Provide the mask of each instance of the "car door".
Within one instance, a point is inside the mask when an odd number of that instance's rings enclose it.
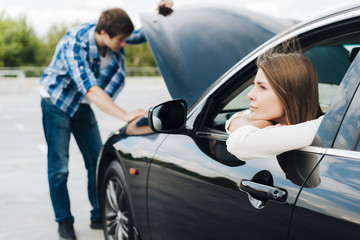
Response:
[[[312,151],[305,153],[295,151],[272,157],[243,162],[227,152],[225,142],[228,135],[215,124],[225,115],[229,113],[225,112],[212,116],[210,109],[219,103],[214,99],[210,98],[204,106],[198,108],[192,115],[188,121],[188,125],[198,130],[189,135],[169,135],[160,146],[155,155],[150,168],[148,183],[148,208],[150,229],[153,239],[242,239],[262,239],[266,236],[275,236],[279,239],[286,239],[293,208],[298,193],[305,180],[322,156],[324,152]],[[254,65],[240,75],[251,83],[256,71]],[[199,124],[202,114],[206,115],[206,119],[212,119],[212,125],[200,128],[195,125]],[[248,90],[240,87],[240,93],[235,99],[245,97]],[[318,183],[316,178],[312,183],[314,188]],[[234,91],[234,87],[227,87],[227,91]]]
[[[287,239],[288,230],[294,204],[299,191],[304,182],[323,155],[323,152],[310,150],[305,151],[293,151],[269,158],[255,159],[245,162],[238,159],[226,151],[226,136],[209,128],[207,131],[198,131],[194,136],[180,135],[169,135],[158,150],[152,162],[148,182],[148,198],[149,222],[153,239],[264,239],[264,236],[275,236],[279,239]],[[309,187],[316,187],[319,183],[318,179],[314,178]]]
[[[339,90],[334,100],[333,108],[324,118],[323,123],[320,127],[317,138],[318,140],[317,145],[327,147],[330,143],[330,148],[326,149],[326,154],[314,171],[309,179],[314,178],[315,174],[319,181],[319,185],[315,188],[308,188],[304,186],[296,204],[290,232],[290,239],[359,239],[360,233],[360,148],[359,140],[360,132],[360,90],[358,89],[360,80],[360,59],[358,55],[343,82],[347,82]],[[335,138],[331,132],[337,133]]]
[[[241,237],[253,239],[262,239],[266,235],[276,235],[280,239],[286,239],[288,226],[290,219],[293,205],[300,187],[288,180],[276,157],[265,159],[258,159],[247,162],[236,160],[226,152],[224,140],[211,136],[202,136],[190,137],[183,135],[169,135],[157,152],[152,164],[149,175],[148,194],[149,222],[153,239],[241,239]],[[252,183],[257,183],[265,189],[282,192],[284,195],[270,201],[259,192],[250,198],[247,192],[241,191],[239,187],[241,182],[251,186]],[[223,153],[220,161],[211,153],[216,151]]]
[[[329,121],[324,123],[313,146],[298,150],[290,151],[273,157],[241,161],[227,152],[225,142],[228,136],[224,130],[224,123],[233,113],[246,109],[249,103],[243,102],[256,73],[256,59],[247,58],[247,64],[234,69],[225,75],[219,87],[204,94],[203,99],[192,111],[186,123],[189,132],[185,134],[169,134],[160,146],[155,154],[149,171],[147,199],[148,207],[148,218],[152,239],[262,239],[266,237],[280,239],[288,239],[290,223],[294,226],[292,220],[294,207],[301,189],[316,190],[323,184],[323,179],[316,167],[332,144],[342,119],[337,116],[342,111],[342,117],[355,89],[354,85],[343,84],[338,88],[345,93],[342,97],[345,101],[334,100],[325,116]],[[304,33],[304,43],[308,44],[306,53],[314,63],[319,75],[320,95],[330,100],[324,103],[324,111],[329,103],[350,64],[347,51],[337,51],[346,49],[344,44],[358,41],[348,34],[343,38],[336,35],[330,38],[323,32],[315,32],[314,35]],[[328,45],[316,47],[316,41],[325,43],[324,37],[330,39]],[[332,29],[326,29],[327,34],[340,34]],[[353,76],[353,69],[346,76]],[[359,65],[358,59],[352,66]]]

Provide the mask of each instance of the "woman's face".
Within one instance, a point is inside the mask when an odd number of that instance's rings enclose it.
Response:
[[[254,120],[271,120],[282,124],[286,124],[286,120],[284,110],[279,98],[278,97],[268,81],[262,69],[260,68],[257,73],[255,77],[254,84],[253,88],[248,95],[250,102],[251,118]]]

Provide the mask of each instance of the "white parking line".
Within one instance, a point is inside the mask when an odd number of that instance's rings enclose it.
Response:
[[[37,147],[40,151],[41,152],[45,155],[47,155],[47,145],[45,144],[37,144]]]

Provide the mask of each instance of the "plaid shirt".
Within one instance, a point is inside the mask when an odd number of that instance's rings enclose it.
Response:
[[[57,106],[69,116],[73,117],[79,107],[82,100],[84,100],[86,92],[93,86],[97,85],[103,89],[111,98],[115,99],[124,86],[125,70],[124,61],[125,57],[123,48],[117,52],[109,51],[112,56],[112,60],[106,69],[100,71],[100,56],[98,52],[95,40],[95,29],[97,21],[83,24],[66,33],[57,45],[54,56],[50,64],[44,71],[41,77],[40,82],[41,88],[47,92],[52,103]],[[134,32],[127,40],[127,44],[135,44],[142,43],[146,41],[142,28]]]

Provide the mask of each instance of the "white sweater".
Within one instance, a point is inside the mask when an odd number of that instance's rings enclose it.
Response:
[[[323,116],[322,116],[317,119],[293,125],[283,126],[270,126],[262,129],[252,126],[244,126],[236,130],[232,133],[228,132],[228,127],[234,118],[241,114],[237,113],[232,116],[226,123],[226,130],[230,135],[226,143],[227,145],[227,150],[241,160],[249,160],[255,158],[260,158],[272,156],[275,156],[284,152],[309,146],[312,142],[321,123]]]

